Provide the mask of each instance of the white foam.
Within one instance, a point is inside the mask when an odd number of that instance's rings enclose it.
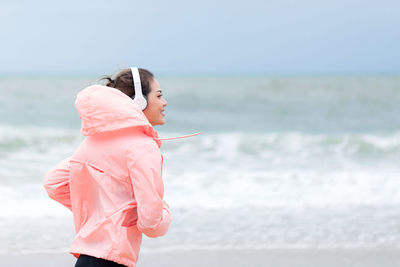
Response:
[[[210,209],[245,207],[282,207],[303,208],[309,206],[356,205],[384,205],[400,203],[400,183],[398,179],[400,168],[397,163],[386,159],[386,154],[376,159],[381,153],[398,154],[400,134],[384,135],[347,135],[329,136],[294,133],[247,134],[243,133],[205,134],[184,140],[166,140],[163,145],[165,194],[166,198],[177,208],[187,208],[196,207]],[[44,138],[67,134],[75,137],[59,143],[55,142],[42,151],[33,144],[15,151],[6,152],[6,157],[0,158],[0,187],[2,200],[7,201],[8,205],[0,208],[0,213],[9,216],[64,216],[55,202],[49,201],[41,185],[45,172],[63,157],[73,153],[74,148],[79,142],[79,136],[62,130],[35,128],[33,132],[36,137],[44,133]],[[367,158],[372,156],[373,162],[363,159],[361,144],[373,147]],[[19,133],[14,126],[6,131]],[[169,136],[180,135],[185,133],[168,133]],[[160,137],[167,135],[160,133]]]

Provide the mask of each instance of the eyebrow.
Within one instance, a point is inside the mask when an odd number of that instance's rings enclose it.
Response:
[[[159,91],[155,91],[158,92],[162,93],[162,90],[157,90]]]

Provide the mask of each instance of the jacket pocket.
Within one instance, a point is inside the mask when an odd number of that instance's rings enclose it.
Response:
[[[137,224],[138,216],[137,211],[137,207],[134,207],[134,208],[126,210],[123,214],[124,218],[123,223],[122,221],[122,226],[127,227],[133,226]]]

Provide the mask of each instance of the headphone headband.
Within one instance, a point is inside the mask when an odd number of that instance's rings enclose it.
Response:
[[[143,95],[141,86],[141,82],[138,68],[136,67],[131,67],[132,76],[135,94],[135,95],[132,99],[137,103],[142,110],[143,110],[146,108],[147,104],[147,102],[144,96]]]

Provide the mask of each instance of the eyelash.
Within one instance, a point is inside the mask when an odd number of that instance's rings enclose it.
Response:
[[[157,97],[159,98],[163,96],[163,95],[162,94]]]

